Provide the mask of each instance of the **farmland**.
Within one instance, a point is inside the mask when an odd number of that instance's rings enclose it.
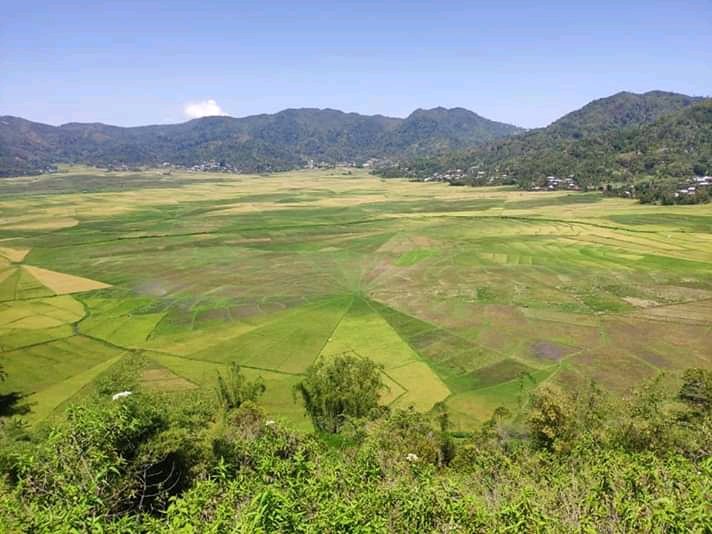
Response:
[[[305,430],[310,424],[292,395],[292,387],[314,360],[348,352],[379,362],[389,391],[382,402],[426,411],[442,400],[449,406],[456,429],[467,430],[488,418],[498,405],[516,413],[525,407],[528,393],[548,381],[572,390],[592,380],[619,396],[659,372],[712,366],[712,209],[708,206],[652,206],[592,193],[524,192],[507,188],[467,188],[379,179],[359,170],[311,170],[263,176],[193,173],[166,176],[159,172],[104,173],[95,169],[67,168],[58,174],[3,180],[0,187],[0,360],[7,376],[0,393],[23,393],[33,422],[49,417],[114,365],[132,356],[145,359],[144,386],[166,392],[213,387],[216,373],[239,361],[248,377],[262,376],[268,388],[263,402],[269,413]]]

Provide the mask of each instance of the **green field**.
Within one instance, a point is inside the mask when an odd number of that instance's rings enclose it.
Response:
[[[0,393],[21,392],[30,404],[32,421],[44,419],[127,354],[143,354],[153,367],[143,383],[162,391],[213,387],[216,373],[237,360],[250,376],[262,375],[268,388],[263,401],[270,413],[304,429],[310,426],[290,389],[314,360],[348,352],[381,362],[389,390],[382,402],[426,410],[442,400],[449,405],[457,429],[470,429],[502,404],[517,413],[532,390],[548,380],[572,389],[593,379],[616,394],[626,394],[635,384],[660,372],[712,366],[712,206],[651,206],[591,193],[575,195],[563,192],[530,193],[504,188],[467,188],[379,179],[357,170],[306,171],[263,176],[196,173],[167,177],[156,171],[133,176],[85,169],[67,169],[60,174],[0,181],[0,361],[7,374]]]

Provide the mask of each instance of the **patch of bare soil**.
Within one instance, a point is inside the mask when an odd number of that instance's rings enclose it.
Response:
[[[542,359],[553,361],[559,361],[566,355],[566,351],[563,347],[547,341],[538,341],[532,345],[532,350],[536,356]]]
[[[634,306],[641,308],[647,308],[659,305],[659,303],[653,300],[644,299],[633,297],[624,297],[623,300]]]

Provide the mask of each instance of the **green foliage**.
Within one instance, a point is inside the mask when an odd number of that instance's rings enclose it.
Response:
[[[531,399],[531,409],[528,416],[528,424],[534,444],[551,451],[560,452],[568,449],[574,428],[575,422],[575,408],[572,399],[565,393],[556,387],[547,385],[536,392]]]
[[[709,191],[704,191],[678,199],[673,195],[681,178],[712,173],[712,101],[655,91],[640,95],[622,93],[592,102],[578,111],[568,114],[547,127],[478,147],[466,152],[452,152],[399,165],[400,175],[422,177],[456,168],[468,170],[465,182],[477,185],[514,182],[523,187],[544,185],[546,177],[552,175],[562,177],[574,176],[582,188],[595,188],[610,184],[619,184],[613,191],[631,194],[630,184],[637,183],[632,193],[644,202],[689,203],[709,201]]]
[[[703,414],[709,413],[712,409],[712,371],[706,369],[694,368],[685,371],[682,378],[683,384],[679,393],[679,399],[688,405],[696,412]]]
[[[447,148],[456,149],[475,145],[519,132],[520,128],[486,119],[461,108],[448,109],[438,108],[430,110],[418,110],[405,119],[361,115],[333,110],[291,109],[272,115],[260,115],[242,118],[222,117],[207,117],[182,124],[131,128],[122,128],[98,124],[73,124],[56,127],[35,123],[14,117],[3,117],[0,126],[0,174],[9,176],[34,172],[59,162],[98,165],[159,165],[165,161],[188,166],[214,160],[218,169],[238,169],[244,171],[273,171],[301,167],[310,159],[322,162],[364,161],[374,157],[432,154]]]
[[[219,403],[227,410],[239,408],[245,401],[256,402],[261,395],[266,391],[266,387],[261,377],[253,381],[248,381],[241,372],[239,364],[234,362],[230,365],[230,369],[225,377],[218,371],[216,391]]]
[[[123,358],[97,379],[94,383],[94,388],[97,394],[106,397],[110,397],[118,392],[127,391],[135,391],[138,387],[140,371],[146,366],[145,359],[141,356],[133,353]]]
[[[322,358],[306,370],[305,378],[295,386],[295,392],[301,395],[307,412],[316,428],[322,431],[334,433],[339,431],[349,418],[375,417],[379,411],[379,397],[385,387],[380,374],[381,366],[366,358],[360,358],[347,353],[329,358]]]
[[[446,405],[439,405],[431,415],[400,409],[364,423],[362,439],[334,444],[317,434],[297,434],[266,418],[264,410],[249,400],[222,417],[213,404],[195,396],[136,395],[114,402],[94,398],[68,410],[66,419],[42,431],[0,439],[0,523],[7,532],[295,532],[603,532],[706,532],[712,528],[709,481],[712,477],[710,413],[698,411],[708,375],[693,369],[686,373],[678,392],[664,376],[646,385],[624,406],[609,404],[595,385],[572,397],[547,385],[531,400],[531,438],[522,437],[508,427],[506,410],[497,410],[491,422],[470,438],[453,441],[449,435],[449,416]],[[672,403],[699,414],[693,426],[675,410],[661,409]],[[628,433],[632,419],[646,439]],[[661,433],[663,428],[684,438],[676,441]],[[454,454],[450,462],[444,461],[444,450]]]
[[[653,379],[643,384],[634,394],[628,403],[621,435],[623,445],[634,450],[647,450],[651,449],[664,450],[673,446],[675,441],[676,428],[670,424],[670,414],[667,409],[670,392],[663,375],[659,375]]]
[[[429,465],[434,466],[442,466],[451,460],[452,456],[444,457],[444,452],[451,456],[450,442],[446,443],[447,435],[443,433],[437,432],[428,416],[410,410],[396,410],[389,417],[379,420],[371,426],[360,452],[360,461],[372,468],[377,468],[379,473],[397,472],[415,466]]]

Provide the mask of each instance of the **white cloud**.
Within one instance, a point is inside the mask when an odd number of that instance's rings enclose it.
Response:
[[[209,99],[207,100],[188,103],[184,108],[184,113],[188,118],[192,119],[209,116],[222,116],[226,114],[217,103],[214,99]]]

